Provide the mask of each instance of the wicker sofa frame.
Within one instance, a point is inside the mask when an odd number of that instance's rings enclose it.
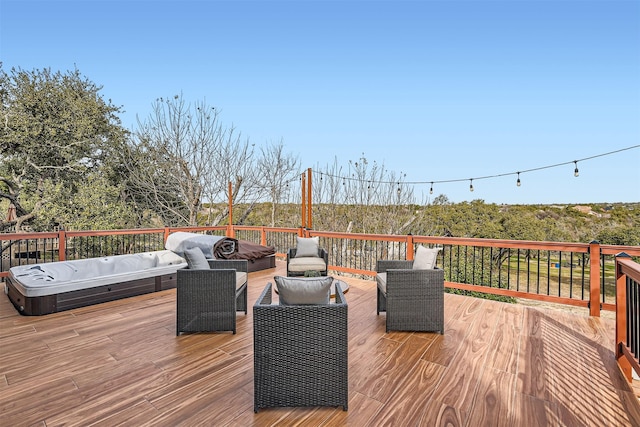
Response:
[[[287,276],[290,277],[300,276],[304,276],[304,271],[291,271],[289,267],[290,265],[290,261],[296,257],[297,252],[297,248],[289,248],[287,252],[286,260],[287,266]],[[319,276],[328,276],[328,255],[327,251],[323,248],[318,248],[318,257],[324,259],[325,269],[320,271],[319,272]]]
[[[209,260],[210,270],[195,270],[185,269],[177,271],[177,288],[176,292],[177,306],[177,327],[176,332],[177,336],[182,332],[198,332],[231,331],[236,334],[236,311],[243,311],[247,315],[247,282],[238,288],[236,284],[236,272],[242,272],[247,273],[249,263],[245,260]]]
[[[277,407],[341,406],[346,412],[348,403],[348,359],[347,304],[339,284],[336,285],[335,303],[320,305],[280,305],[272,304],[272,284],[268,283],[253,308],[254,336],[254,410],[256,414],[261,408]]]
[[[386,294],[382,290],[377,279],[377,313],[386,312],[386,331],[430,331],[444,333],[444,271],[440,269],[412,270],[413,261],[403,260],[377,260],[376,271],[380,273],[386,272]]]

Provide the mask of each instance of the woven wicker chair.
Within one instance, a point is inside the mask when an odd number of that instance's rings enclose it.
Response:
[[[318,248],[318,257],[310,257],[296,258],[297,248],[288,248],[286,260],[287,262],[287,276],[291,277],[298,276],[304,276],[305,271],[311,270],[319,272],[319,276],[327,276],[328,272],[327,268],[328,264],[328,254],[326,250],[322,248]]]
[[[247,315],[247,278],[248,262],[244,260],[209,260],[210,270],[197,270],[183,269],[177,271],[177,335],[183,332],[231,331],[236,334],[236,311],[244,311]]]
[[[433,331],[444,334],[444,270],[438,269],[412,270],[413,261],[395,260],[378,260],[376,265],[377,297],[377,313],[386,312],[386,331]]]
[[[254,334],[254,410],[257,414],[260,408],[277,407],[322,406],[342,406],[346,412],[348,403],[348,358],[347,303],[338,283],[336,287],[335,303],[319,305],[281,305],[271,304],[272,296],[272,284],[268,283],[253,308]]]

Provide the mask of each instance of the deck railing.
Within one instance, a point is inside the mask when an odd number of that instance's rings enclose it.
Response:
[[[590,316],[599,316],[602,309],[616,311],[616,356],[623,371],[630,381],[632,368],[640,374],[640,263],[640,246],[601,245],[597,242],[583,243],[572,243],[402,235],[387,235],[327,232],[295,228],[235,226],[218,226],[96,231],[65,231],[41,233],[16,233],[0,234],[2,261],[0,265],[0,279],[7,277],[10,266],[161,250],[169,234],[176,231],[184,231],[233,237],[275,247],[277,256],[285,258],[288,248],[295,247],[297,236],[317,236],[329,255],[330,270],[369,277],[374,277],[377,259],[412,259],[417,245],[442,248],[437,259],[437,267],[445,270],[445,286],[449,288],[512,297],[525,298],[588,308]]]
[[[630,382],[632,378],[632,368],[640,375],[640,365],[639,361],[640,353],[640,264],[635,262],[625,253],[621,253],[616,258],[617,291],[616,296],[617,305],[616,312],[616,357],[623,372]]]
[[[596,242],[582,243],[546,242],[425,236],[366,234],[317,231],[298,228],[236,226],[212,227],[168,227],[152,229],[94,231],[64,231],[45,233],[18,233],[0,234],[0,244],[2,248],[2,263],[0,267],[0,278],[6,276],[10,267],[17,265],[161,250],[169,233],[183,231],[229,236],[275,247],[278,256],[284,257],[288,249],[295,246],[295,236],[318,236],[321,244],[329,252],[329,264],[334,271],[373,277],[377,259],[412,259],[417,244],[442,247],[437,263],[438,267],[445,270],[446,286],[450,288],[513,297],[533,299],[581,307],[588,307],[591,315],[598,316],[601,309],[614,311],[616,304],[616,254],[622,252],[640,258],[640,247],[603,245]]]

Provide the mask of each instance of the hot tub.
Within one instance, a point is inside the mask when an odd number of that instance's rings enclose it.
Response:
[[[10,268],[6,284],[6,291],[11,301],[22,315],[42,315],[132,296],[174,288],[176,284],[176,270],[187,267],[185,259],[169,250],[134,254],[18,266]]]

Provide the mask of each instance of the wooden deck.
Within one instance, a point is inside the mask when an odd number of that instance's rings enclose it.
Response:
[[[374,281],[344,278],[351,285],[346,297],[349,304],[349,412],[336,408],[279,408],[253,413],[253,363],[252,314],[238,314],[238,334],[218,333],[175,336],[175,289],[40,317],[20,317],[3,293],[0,298],[0,426],[118,425],[149,426],[351,425],[356,426],[402,425],[496,426],[640,426],[640,408],[636,396],[619,371],[613,353],[613,321],[582,316],[549,309],[535,308],[445,294],[445,334],[385,332],[384,313],[377,317]],[[284,263],[278,262],[277,268],[250,274],[249,283],[250,306],[274,274],[284,274]]]

